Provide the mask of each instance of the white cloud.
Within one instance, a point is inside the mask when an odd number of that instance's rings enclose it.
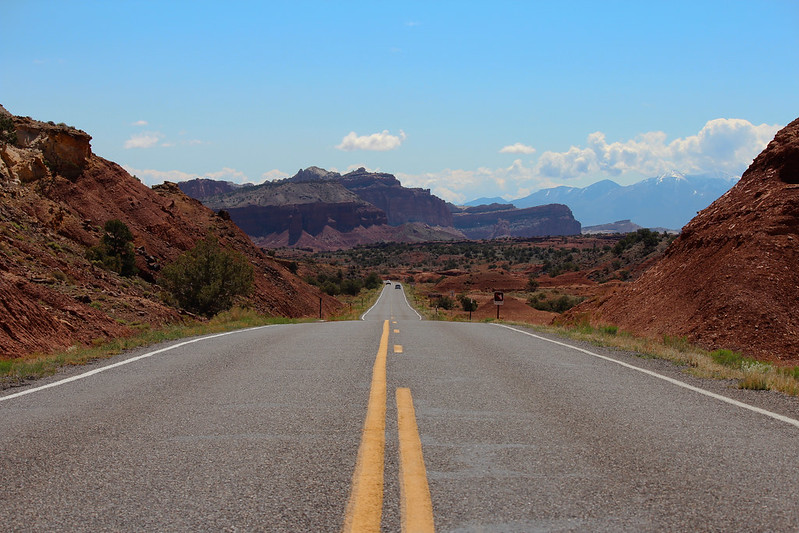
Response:
[[[551,180],[537,175],[532,167],[525,166],[521,159],[516,159],[510,166],[493,169],[485,167],[481,167],[475,170],[447,169],[441,171],[414,175],[397,173],[397,177],[405,187],[418,187],[430,189],[432,193],[446,200],[456,204],[460,204],[478,197],[487,196],[501,196],[505,198],[517,198],[529,194],[529,190],[555,186]]]
[[[144,120],[139,120],[134,122],[130,125],[139,127],[148,125],[148,122]]]
[[[365,150],[372,151],[387,151],[399,148],[406,138],[406,134],[401,130],[398,136],[389,134],[388,130],[383,130],[382,132],[369,135],[359,136],[353,131],[344,137],[336,149],[346,151]]]
[[[532,154],[536,152],[535,148],[531,146],[516,142],[515,144],[506,146],[500,149],[499,153],[520,154]]]
[[[562,179],[578,178],[587,174],[600,174],[614,176],[629,174],[641,177],[650,177],[674,169],[686,174],[693,174],[720,171],[733,175],[740,175],[749,166],[756,155],[763,150],[779,129],[779,125],[755,125],[743,119],[730,119],[719,118],[710,121],[695,135],[668,141],[666,133],[658,131],[643,133],[630,140],[608,143],[603,132],[595,132],[587,137],[587,147],[572,147],[564,152],[544,152],[539,159],[535,170],[543,176]]]
[[[137,169],[124,164],[123,167],[129,174],[137,176],[141,181],[147,185],[156,185],[168,181],[177,183],[178,182],[187,181],[198,178],[207,178],[216,180],[229,181],[237,183],[254,183],[245,173],[232,168],[226,167],[218,171],[202,174],[189,173],[177,170],[164,171],[152,169]],[[275,170],[269,172],[279,172]]]
[[[144,133],[132,135],[129,139],[125,141],[124,146],[125,149],[140,148],[151,148],[157,145],[164,135],[159,132],[144,132]]]
[[[273,169],[266,172],[261,175],[262,181],[272,181],[284,179],[290,177],[288,174],[284,172],[277,169]]]

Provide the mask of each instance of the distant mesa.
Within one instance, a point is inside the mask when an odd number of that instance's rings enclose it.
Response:
[[[510,236],[531,236],[579,234],[579,224],[565,206],[519,210],[507,204],[465,209],[466,215],[481,213],[481,217],[464,217],[462,211],[430,193],[429,189],[403,187],[393,174],[369,172],[364,167],[343,175],[312,166],[287,179],[249,187],[234,188],[221,183],[216,194],[207,194],[218,189],[206,183],[186,182],[179,184],[182,190],[216,211],[224,210],[258,245],[300,247],[321,250],[347,248],[360,244],[389,241],[412,242]]]

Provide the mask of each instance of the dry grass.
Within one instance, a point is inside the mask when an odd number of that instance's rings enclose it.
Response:
[[[82,365],[98,360],[108,358],[128,350],[148,346],[167,341],[271,324],[309,322],[315,319],[291,319],[261,315],[250,309],[234,308],[219,314],[207,321],[192,321],[182,324],[175,324],[152,330],[147,324],[132,326],[139,331],[130,337],[108,340],[98,339],[90,345],[76,345],[61,351],[47,354],[37,353],[21,358],[7,359],[0,358],[0,389],[11,387],[27,381],[54,374],[59,368],[72,365]],[[345,312],[327,320],[355,320],[375,302],[380,293],[381,288],[370,291],[363,291],[360,296],[343,298],[347,307]]]
[[[532,326],[540,331],[556,334],[583,341],[599,346],[609,347],[636,353],[641,356],[668,360],[680,366],[686,367],[686,372],[701,378],[737,380],[739,388],[755,390],[772,390],[799,397],[799,367],[787,368],[776,367],[768,363],[749,358],[741,354],[727,350],[708,351],[692,345],[684,337],[666,337],[662,340],[640,337],[608,327],[595,328],[584,324],[575,327],[547,326]]]

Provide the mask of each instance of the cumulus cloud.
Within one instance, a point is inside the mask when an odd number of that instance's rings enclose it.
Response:
[[[755,125],[746,120],[718,118],[707,122],[696,135],[676,139],[669,142],[665,133],[658,131],[643,133],[630,140],[608,142],[604,133],[596,132],[588,135],[586,147],[573,146],[565,152],[545,152],[539,158],[536,171],[546,177],[564,179],[577,178],[587,174],[603,174],[613,176],[632,174],[645,177],[653,176],[674,169],[687,174],[720,171],[733,175],[740,175],[749,165],[757,154],[762,151],[781,126],[763,124]]]
[[[151,169],[137,169],[124,164],[123,167],[128,173],[137,177],[147,185],[156,185],[168,181],[177,183],[199,178],[206,178],[225,181],[229,181],[237,183],[253,183],[251,179],[243,172],[229,167],[225,167],[219,171],[202,174],[189,173],[177,170],[170,170],[166,171]]]
[[[149,123],[145,120],[139,120],[134,122],[130,125],[139,127],[141,126],[145,126]]]
[[[388,130],[383,130],[382,132],[369,135],[359,136],[354,131],[345,136],[336,148],[343,151],[367,150],[370,151],[387,151],[399,148],[406,138],[406,134],[401,129],[398,136],[390,134]]]
[[[460,204],[482,196],[501,196],[505,198],[516,198],[527,195],[533,189],[555,186],[554,182],[549,179],[537,176],[533,167],[525,166],[521,159],[516,159],[510,166],[497,168],[481,167],[475,170],[451,169],[415,175],[398,173],[397,177],[404,186],[430,189],[432,193],[452,203]]]
[[[261,175],[262,181],[272,181],[284,179],[290,176],[286,173],[277,169],[273,169],[266,172]]]
[[[142,133],[132,135],[129,139],[125,141],[124,146],[125,149],[141,148],[151,148],[157,145],[164,136],[161,132],[144,132]]]
[[[536,152],[535,148],[531,146],[516,142],[515,144],[506,146],[500,149],[499,153],[520,154],[532,154]]]

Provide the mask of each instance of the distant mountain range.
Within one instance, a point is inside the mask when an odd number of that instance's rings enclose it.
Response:
[[[622,186],[610,180],[603,180],[583,188],[563,186],[540,190],[526,197],[509,201],[500,199],[479,199],[480,203],[488,200],[511,203],[518,208],[524,208],[556,203],[567,205],[584,227],[606,224],[614,221],[629,220],[641,226],[650,228],[657,227],[679,230],[701,211],[726,192],[737,182],[738,178],[713,175],[684,175],[677,172],[671,172],[661,176],[644,180],[628,186]]]
[[[177,184],[183,192],[218,212],[224,212],[260,246],[273,247],[286,246],[326,250],[384,241],[411,242],[462,239],[486,239],[511,236],[522,237],[580,234],[581,226],[565,205],[538,206],[519,210],[508,204],[463,208],[454,206],[431,194],[429,189],[403,187],[392,174],[368,172],[363,168],[343,175],[316,167],[310,167],[287,179],[254,186],[240,186],[227,182],[198,179]]]

